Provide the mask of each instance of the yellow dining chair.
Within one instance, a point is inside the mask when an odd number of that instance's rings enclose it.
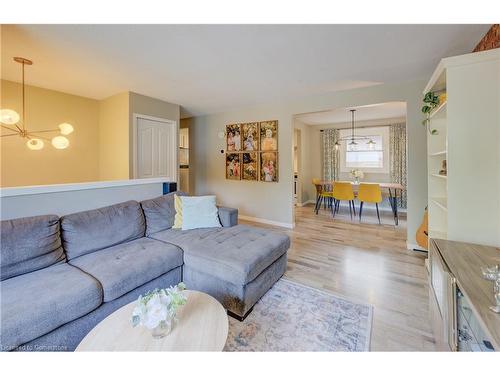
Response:
[[[381,223],[380,219],[378,203],[382,202],[382,195],[381,190],[379,184],[371,183],[362,183],[359,185],[358,198],[359,202],[360,200],[359,217],[360,222],[362,213],[363,205],[365,202],[370,203],[375,203],[376,207],[379,224]]]
[[[326,191],[325,190],[323,184],[322,184],[320,179],[313,179],[312,181],[315,186],[317,195],[315,210],[315,212],[317,215],[322,202],[324,203],[326,208],[326,203],[331,204],[333,199],[333,197],[332,192]]]
[[[339,211],[340,200],[341,201],[345,200],[349,202],[349,207],[351,219],[352,219],[353,211],[355,216],[356,214],[354,202],[354,198],[355,198],[351,182],[335,182],[333,188],[333,193],[334,205],[332,205],[332,214],[335,218],[335,213]]]

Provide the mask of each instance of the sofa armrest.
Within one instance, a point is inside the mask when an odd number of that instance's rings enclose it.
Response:
[[[230,227],[234,226],[238,224],[238,211],[237,209],[219,206],[218,209],[218,215],[222,226],[225,227]]]

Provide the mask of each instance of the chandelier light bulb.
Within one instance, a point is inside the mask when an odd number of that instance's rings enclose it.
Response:
[[[370,150],[374,150],[375,146],[375,142],[371,139],[367,142],[368,148]]]
[[[62,135],[67,135],[71,134],[74,130],[73,126],[71,124],[67,123],[62,123],[58,125],[58,126]]]
[[[62,136],[57,136],[53,138],[51,142],[54,148],[55,147],[57,149],[64,149],[68,147],[69,145],[69,141],[66,137]]]
[[[0,112],[0,122],[5,124],[8,125],[13,125],[19,122],[20,118],[19,114],[15,111],[10,109],[1,109]]]
[[[340,143],[337,141],[336,141],[334,146],[336,151],[338,151],[340,147]]]
[[[357,143],[353,140],[349,143],[348,147],[349,146],[350,151],[355,151],[357,147]]]
[[[35,138],[31,138],[33,139],[29,139],[26,144],[29,149],[32,150],[40,150],[44,147],[44,143],[41,139]]]

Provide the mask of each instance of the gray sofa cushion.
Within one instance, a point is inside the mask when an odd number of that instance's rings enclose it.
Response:
[[[104,303],[113,300],[143,284],[183,264],[182,252],[178,247],[145,237],[133,241],[121,244],[71,260],[70,263],[96,278],[101,283],[104,293]]]
[[[60,264],[0,282],[1,294],[1,332],[0,343],[3,350],[13,349],[19,345],[25,343],[51,331],[60,326],[84,315],[98,307],[102,302],[102,291],[99,284],[95,279],[72,266],[67,264]]]
[[[272,231],[243,225],[238,225],[233,227],[197,229],[186,231],[171,229],[153,234],[150,237],[179,246],[184,252],[184,263],[191,268],[230,282],[236,285],[244,285],[256,278],[259,274],[287,251],[290,245],[289,236]]]
[[[171,228],[174,224],[175,212],[174,195],[182,196],[186,196],[186,193],[179,191],[160,196],[159,197],[147,200],[141,202],[142,209],[143,209],[146,221],[146,234],[147,236],[154,233]]]
[[[145,232],[145,222],[143,213],[139,203],[135,201],[128,201],[122,203],[97,209],[66,215],[61,218],[61,224],[63,244],[68,260],[102,249],[128,241],[143,237]]]
[[[65,261],[65,257],[61,242],[58,217],[53,215],[38,216],[1,221],[1,226],[0,279],[4,280],[15,276],[34,271]]]

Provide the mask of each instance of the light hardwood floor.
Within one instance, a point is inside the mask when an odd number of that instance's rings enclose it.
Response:
[[[291,246],[286,278],[342,296],[354,301],[370,303],[374,306],[371,346],[371,351],[427,351],[436,350],[428,316],[428,289],[424,261],[426,254],[406,250],[406,220],[402,216],[399,226],[395,228],[391,213],[382,213],[382,225],[378,225],[375,213],[367,209],[363,213],[363,223],[359,223],[357,218],[352,222],[349,217],[348,208],[343,207],[339,215],[332,219],[330,211],[322,210],[316,216],[312,205],[296,208],[296,227],[292,230],[272,226],[274,230],[286,232],[291,238]],[[246,222],[251,225],[269,227],[268,225]]]

